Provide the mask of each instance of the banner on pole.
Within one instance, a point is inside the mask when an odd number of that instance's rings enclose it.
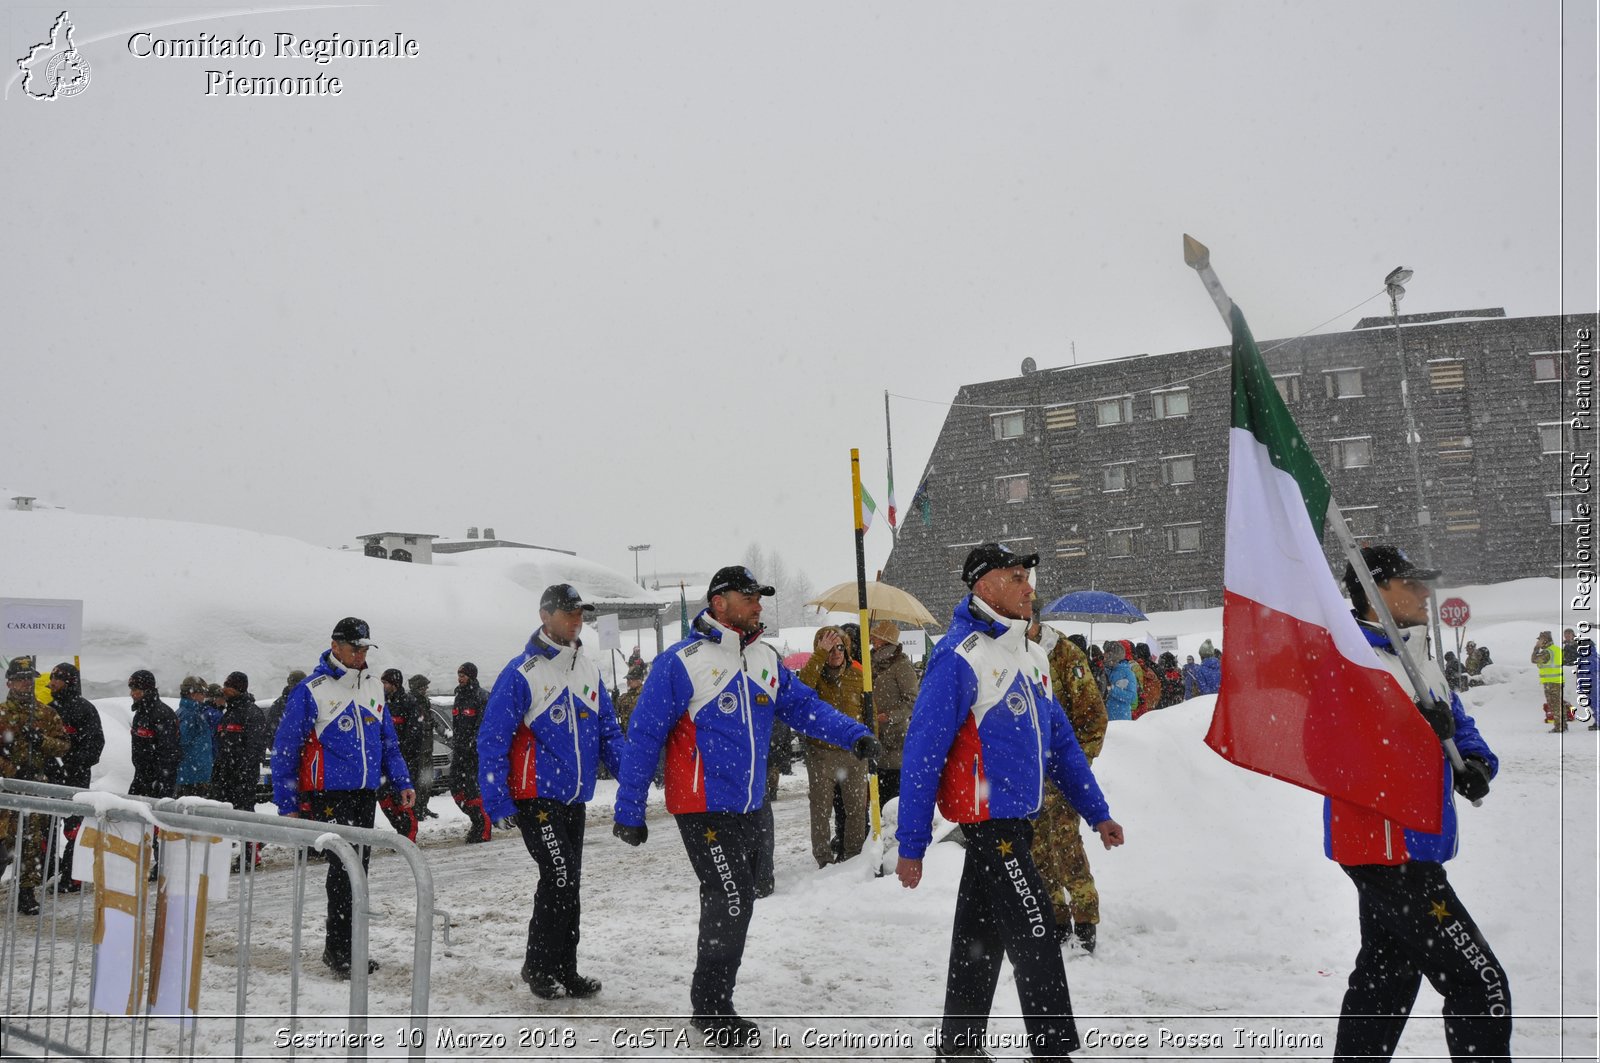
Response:
[[[21,654],[73,656],[81,652],[83,604],[81,600],[27,598],[0,598],[0,654],[7,658]]]
[[[606,613],[598,616],[594,623],[598,636],[598,647],[602,650],[621,650],[619,615],[613,613]]]

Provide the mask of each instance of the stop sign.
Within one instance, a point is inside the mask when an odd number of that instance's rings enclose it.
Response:
[[[1439,605],[1439,613],[1441,622],[1449,627],[1457,628],[1465,626],[1470,618],[1470,609],[1467,602],[1457,597],[1451,597]]]

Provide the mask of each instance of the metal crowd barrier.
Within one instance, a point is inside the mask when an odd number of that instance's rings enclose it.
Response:
[[[434,913],[434,880],[422,853],[410,840],[391,832],[244,811],[194,798],[152,800],[0,778],[0,811],[14,812],[17,822],[7,841],[11,858],[0,904],[0,1055],[59,1055],[88,1060],[293,1058],[304,1049],[344,1048],[349,1059],[365,1059],[369,1045],[369,877],[360,873],[358,846],[394,851],[405,861],[414,883],[416,900],[408,1026],[376,1043],[405,1050],[413,1061],[425,1059]],[[149,997],[134,1003],[134,1015],[111,1015],[90,1008],[104,920],[97,921],[93,885],[73,895],[55,889],[73,877],[65,865],[35,891],[41,912],[27,917],[16,910],[26,841],[38,835],[28,823],[45,818],[45,873],[59,862],[63,820],[83,815],[108,823],[139,822],[180,837],[219,838],[234,843],[237,866],[227,901],[213,905],[196,924],[195,956],[194,1017],[157,1013]],[[329,1027],[329,1014],[306,1011],[327,1001],[327,985],[302,979],[301,952],[307,884],[313,852],[337,855],[350,878],[352,909],[350,991],[342,1029]],[[292,863],[284,868],[256,867],[256,842],[292,850]],[[173,844],[162,873],[189,873],[194,846]],[[157,890],[151,889],[137,920],[153,919]],[[135,962],[149,963],[140,947]]]

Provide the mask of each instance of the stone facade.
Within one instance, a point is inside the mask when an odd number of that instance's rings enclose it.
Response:
[[[1052,369],[962,387],[955,397],[923,477],[929,521],[912,501],[882,578],[915,594],[942,620],[964,592],[958,571],[970,546],[993,539],[1042,556],[1037,582],[1045,601],[1077,588],[1111,589],[1148,611],[1221,605],[1230,395],[1229,348],[1217,347]],[[1483,583],[1559,573],[1571,443],[1559,426],[1573,416],[1575,344],[1580,329],[1595,329],[1595,314],[1508,319],[1495,309],[1448,317],[1435,314],[1400,317],[1436,564],[1449,584]],[[1396,542],[1420,559],[1422,548],[1404,414],[1396,331],[1389,318],[1375,318],[1348,332],[1259,342],[1267,364],[1359,539]]]

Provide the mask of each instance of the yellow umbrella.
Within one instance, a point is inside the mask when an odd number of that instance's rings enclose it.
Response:
[[[935,624],[934,617],[916,598],[902,589],[878,581],[866,582],[869,619],[888,619],[919,626]],[[859,585],[853,580],[833,586],[805,604],[832,611],[856,611],[859,607]]]

